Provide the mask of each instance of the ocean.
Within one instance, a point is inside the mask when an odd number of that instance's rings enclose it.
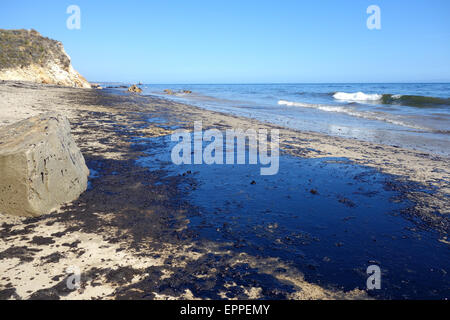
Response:
[[[382,83],[378,84],[228,84],[164,85],[142,84],[143,94],[155,95],[212,110],[253,118],[299,130],[323,133],[328,135],[359,139],[372,142],[397,146],[448,156],[450,151],[450,83],[409,83],[399,84]],[[174,90],[175,95],[164,94],[165,89]],[[183,93],[182,90],[191,90],[190,94]]]

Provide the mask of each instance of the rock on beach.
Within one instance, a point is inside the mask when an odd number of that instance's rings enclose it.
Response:
[[[133,85],[129,87],[128,90],[130,92],[138,93],[142,93],[142,89],[137,86],[138,85]]]
[[[82,154],[71,134],[70,125],[66,117],[53,113],[46,113],[0,128],[0,213],[17,216],[39,216],[56,210],[62,205],[78,198],[87,188],[87,183],[89,172]]]

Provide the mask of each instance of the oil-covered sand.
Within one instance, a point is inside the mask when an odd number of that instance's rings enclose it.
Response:
[[[0,86],[0,125],[13,122],[41,112],[55,110],[68,116],[74,136],[83,153],[91,173],[88,190],[77,200],[55,213],[39,218],[15,218],[0,214],[0,299],[133,299],[238,298],[294,299],[449,298],[450,282],[447,274],[450,263],[449,240],[449,159],[404,149],[279,128],[282,151],[279,174],[272,176],[259,176],[259,166],[250,165],[174,166],[170,160],[170,135],[175,128],[192,129],[194,120],[202,120],[204,129],[251,128],[277,128],[256,121],[208,111],[160,99],[116,92],[64,88],[23,83],[2,82]],[[366,268],[374,263],[382,269],[382,290],[366,292]],[[68,266],[81,270],[81,289],[69,290],[66,284]]]

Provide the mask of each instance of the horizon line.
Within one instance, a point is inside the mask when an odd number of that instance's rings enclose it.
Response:
[[[181,82],[179,83],[175,82],[171,83],[167,82],[162,83],[156,83],[137,81],[133,82],[125,81],[101,81],[99,80],[95,81],[87,80],[91,83],[109,83],[132,84],[155,85],[303,85],[324,84],[322,85],[331,84],[450,84],[450,80],[448,81],[429,81],[389,82],[241,82],[243,83],[236,82],[232,83],[220,82],[213,82],[209,83],[203,82]]]

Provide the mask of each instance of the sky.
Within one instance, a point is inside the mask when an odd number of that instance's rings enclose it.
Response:
[[[378,82],[450,82],[450,0],[323,0],[311,1],[289,0],[231,0],[187,1],[183,0],[71,1],[26,1],[16,0],[0,2],[0,29],[35,29],[45,36],[62,42],[75,68],[90,81],[162,83],[287,83]],[[368,30],[366,22],[370,15],[366,11],[370,5],[378,5],[381,13],[381,30]],[[81,9],[80,29],[69,30],[65,24],[70,15],[66,11],[70,5],[76,5]]]

